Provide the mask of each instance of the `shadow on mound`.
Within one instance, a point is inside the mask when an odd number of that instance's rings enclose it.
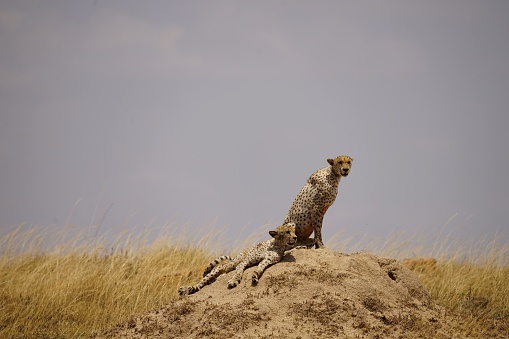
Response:
[[[256,287],[251,286],[250,278],[253,268],[246,270],[243,281],[236,289],[227,289],[226,282],[234,272],[221,276],[213,283],[192,296],[183,297],[174,303],[132,319],[101,334],[98,338],[222,338],[231,337],[254,338],[384,338],[447,337],[445,312],[432,301],[428,293],[414,274],[395,260],[362,253],[348,255],[333,252],[327,249],[313,250],[294,250],[281,262],[267,269]]]

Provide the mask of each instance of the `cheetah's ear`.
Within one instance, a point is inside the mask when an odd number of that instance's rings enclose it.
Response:
[[[334,163],[334,159],[329,158],[328,160],[327,158],[327,162],[331,165],[335,164]]]
[[[275,237],[277,233],[276,231],[269,231],[269,235],[272,237]]]

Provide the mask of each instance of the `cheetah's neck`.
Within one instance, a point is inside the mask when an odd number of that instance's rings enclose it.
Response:
[[[332,179],[332,181],[335,181],[339,183],[341,176],[340,174],[336,172],[332,166],[330,166],[326,169],[328,169],[328,177]]]
[[[285,246],[280,242],[279,242],[275,239],[273,238],[269,240],[269,245],[270,245],[268,249],[269,251],[273,251],[278,253],[281,255],[284,253],[286,246]]]

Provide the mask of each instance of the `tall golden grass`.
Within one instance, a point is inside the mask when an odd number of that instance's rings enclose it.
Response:
[[[160,236],[156,242],[149,242],[143,237],[126,236],[107,248],[101,240],[88,241],[80,236],[63,236],[39,229],[24,231],[18,229],[0,238],[0,338],[76,338],[87,337],[92,333],[126,320],[132,316],[168,304],[177,297],[177,288],[184,284],[198,281],[204,268],[215,254],[224,249],[218,249],[213,236],[205,235],[194,241],[188,241],[183,237],[168,235]],[[464,326],[498,326],[496,322],[509,324],[509,271],[507,246],[492,246],[489,251],[481,251],[474,257],[466,255],[464,249],[448,249],[448,253],[433,253],[438,262],[430,265],[415,263],[412,267],[438,304],[445,306],[449,311],[466,317]],[[375,252],[401,258],[401,243],[386,243]]]
[[[464,322],[464,326],[473,333],[487,333],[488,329],[499,328],[504,333],[504,337],[509,337],[509,249],[507,245],[496,247],[488,247],[484,253],[478,248],[475,255],[468,255],[464,249],[448,255],[443,254],[439,256],[435,266],[417,266],[413,268],[434,299],[448,310],[462,317]]]
[[[176,297],[176,290],[183,280],[196,280],[202,268],[210,261],[210,254],[204,250],[208,245],[192,246],[179,239],[164,237],[148,245],[143,237],[128,237],[122,241],[117,241],[107,249],[99,242],[86,243],[80,236],[54,246],[41,248],[41,243],[48,243],[49,238],[66,239],[58,234],[31,230],[23,232],[19,229],[1,238],[0,246],[0,338],[74,338],[87,337],[94,331],[111,326],[135,314],[167,304]]]

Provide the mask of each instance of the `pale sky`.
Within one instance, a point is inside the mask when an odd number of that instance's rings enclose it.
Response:
[[[324,218],[324,243],[339,232],[346,237],[386,238],[398,231],[427,238],[448,237],[460,242],[509,234],[509,1],[126,1],[0,1],[0,8],[0,234],[24,222],[25,226],[72,224],[83,231],[101,223],[100,233],[184,224],[194,232],[227,227],[229,240],[244,237],[262,227],[275,227],[282,222],[296,194],[314,171],[326,166],[328,158],[344,154],[355,158],[350,176],[341,180],[338,198]]]

